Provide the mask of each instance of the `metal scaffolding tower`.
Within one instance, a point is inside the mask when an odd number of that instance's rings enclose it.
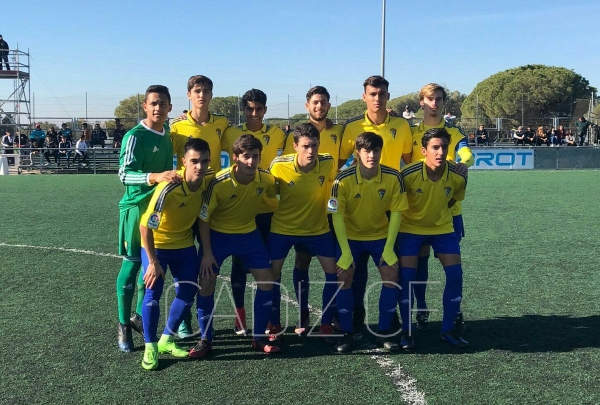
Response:
[[[8,92],[12,87],[12,92],[4,99],[0,99],[0,122],[4,128],[11,127],[13,135],[18,131],[22,132],[31,128],[31,105],[30,101],[31,97],[30,82],[30,56],[29,52],[19,51],[18,46],[16,50],[10,50],[8,55],[9,59],[10,70],[0,70],[0,90],[3,91],[8,88]],[[4,86],[9,80],[13,80],[13,86]]]

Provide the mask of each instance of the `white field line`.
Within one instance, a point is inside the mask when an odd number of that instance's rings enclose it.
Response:
[[[423,393],[419,392],[415,385],[416,380],[406,374],[401,366],[394,363],[382,350],[371,347],[364,347],[371,352],[381,353],[370,356],[383,371],[385,375],[389,377],[399,393],[400,393],[404,401],[408,404],[422,405],[427,403]],[[0,242],[0,247],[9,247],[16,248],[35,249],[51,251],[58,251],[90,255],[102,257],[108,257],[120,259],[122,256],[106,253],[102,253],[88,250],[45,246],[38,246],[22,244],[12,244]],[[281,300],[298,308],[296,300],[286,295],[282,294]],[[321,311],[310,305],[309,309],[312,314],[321,317]],[[229,279],[224,276],[218,276],[225,281]]]

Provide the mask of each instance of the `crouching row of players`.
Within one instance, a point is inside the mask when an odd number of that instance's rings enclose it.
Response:
[[[183,159],[182,183],[159,183],[146,212],[141,217],[142,259],[146,291],[142,313],[143,329],[146,346],[142,366],[147,369],[158,368],[158,353],[169,353],[176,357],[203,357],[212,350],[214,299],[216,276],[223,261],[230,256],[238,257],[255,278],[257,289],[253,308],[252,347],[267,353],[281,352],[280,290],[281,272],[284,261],[293,245],[317,257],[325,273],[320,334],[326,337],[333,334],[332,323],[336,311],[342,335],[334,345],[338,352],[352,351],[354,297],[351,291],[355,260],[367,251],[378,267],[382,281],[379,305],[378,335],[382,346],[389,351],[414,348],[414,339],[411,329],[410,286],[415,280],[418,253],[423,245],[431,245],[444,266],[447,279],[443,300],[442,339],[456,346],[465,347],[469,344],[461,337],[456,318],[461,316],[462,272],[458,239],[454,233],[450,206],[464,198],[466,178],[456,173],[454,164],[446,159],[450,137],[444,128],[429,129],[422,138],[424,160],[406,166],[401,172],[379,164],[383,143],[381,136],[368,132],[361,134],[356,141],[357,165],[338,174],[332,158],[325,154],[318,154],[319,132],[311,123],[297,126],[293,136],[295,154],[280,156],[273,161],[268,172],[259,169],[262,143],[251,135],[242,135],[233,145],[233,166],[214,175],[209,168],[210,152],[207,143],[199,139],[189,139]],[[189,353],[175,343],[174,336],[196,296],[201,339]],[[164,269],[171,268],[177,289],[162,336],[157,340],[159,303],[164,283]],[[191,229],[198,215],[201,244],[201,261],[196,253]],[[399,340],[390,328],[398,305],[404,327]],[[300,308],[306,306],[308,291],[300,289],[297,293]],[[331,213],[335,235],[330,229],[327,212]]]

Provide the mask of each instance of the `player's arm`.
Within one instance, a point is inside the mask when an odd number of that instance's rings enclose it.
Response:
[[[336,178],[332,187],[332,193],[327,205],[327,211],[332,214],[332,222],[341,251],[341,258],[336,262],[338,273],[346,270],[351,267],[354,267],[354,263],[349,244],[346,229],[344,216],[345,212],[345,201],[346,201],[343,184]]]
[[[394,252],[394,248],[397,236],[399,231],[401,219],[401,212],[397,211],[390,212],[390,217],[388,227],[388,231],[385,245],[383,251],[379,266],[383,265],[383,261],[385,261],[387,265],[395,269],[398,269],[398,259],[396,253]]]
[[[403,132],[400,136],[402,136],[404,141],[403,144],[403,148],[401,157],[406,165],[410,164],[412,161],[412,154],[413,150],[412,145],[412,132],[410,126],[406,120],[405,123],[401,128]]]
[[[141,169],[141,163],[148,157],[145,157],[141,147],[137,147],[137,138],[130,135],[126,135],[123,141],[123,146],[121,150],[120,158],[119,177],[122,183],[127,186],[134,185],[153,185],[160,182],[166,181],[176,183],[180,183],[182,179],[180,175],[174,170],[167,171],[159,173],[144,173]]]
[[[203,253],[200,266],[200,276],[203,278],[209,278],[214,277],[214,273],[213,268],[218,268],[216,261],[213,254],[212,249],[210,238],[210,230],[209,223],[204,221],[201,218],[198,222],[199,229],[199,233],[201,241]]]
[[[143,280],[147,288],[152,288],[157,280],[160,278],[165,278],[165,273],[161,266],[157,257],[156,250],[154,244],[154,235],[153,230],[141,224],[140,227],[140,232],[142,244],[145,248],[149,262],[144,274]]]

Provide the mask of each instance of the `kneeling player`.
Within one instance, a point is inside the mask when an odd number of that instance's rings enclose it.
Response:
[[[273,278],[267,249],[257,229],[255,219],[258,212],[264,208],[265,198],[276,198],[275,180],[272,175],[259,169],[262,147],[262,143],[252,135],[244,134],[233,143],[233,159],[235,163],[230,168],[220,171],[209,185],[200,214],[200,233],[203,251],[201,265],[200,290],[197,297],[198,319],[200,327],[201,339],[190,352],[190,357],[202,358],[212,350],[213,329],[214,293],[219,267],[227,257],[234,255],[241,259],[245,268],[249,268],[257,283],[257,291],[254,303],[253,346],[266,353],[275,353],[280,351],[279,347],[270,343],[267,339],[258,336],[266,329],[272,305]]]
[[[349,302],[349,312],[339,314],[342,330],[352,329],[353,294],[351,290],[354,262],[365,253],[369,254],[379,269],[383,281],[379,302],[379,315],[378,334],[384,349],[388,351],[398,351],[398,345],[392,339],[390,332],[392,319],[395,314],[398,295],[398,259],[394,251],[394,247],[400,224],[401,211],[408,208],[406,194],[401,192],[400,173],[395,169],[379,164],[383,143],[382,137],[371,132],[365,132],[358,136],[355,142],[359,164],[338,174],[333,185],[331,198],[328,203],[328,211],[333,214],[333,223],[340,248],[338,255],[338,279],[345,284],[337,298]],[[386,211],[390,211],[389,226]]]
[[[188,357],[188,352],[178,347],[174,341],[174,336],[184,316],[184,312],[192,305],[197,289],[198,261],[196,249],[193,239],[192,228],[200,212],[203,192],[206,188],[207,175],[214,174],[209,168],[210,154],[208,143],[200,139],[189,139],[185,146],[185,153],[182,159],[183,168],[179,173],[183,180],[180,184],[164,182],[159,184],[154,192],[148,208],[140,219],[140,230],[142,245],[142,262],[146,287],[142,316],[144,336],[146,344],[142,365],[144,369],[152,370],[158,368],[158,353],[169,353],[176,357]],[[171,306],[165,329],[158,343],[156,336],[158,326],[160,309],[159,304],[164,285],[165,271],[167,267],[171,270],[174,280],[177,284],[176,295]]]
[[[419,250],[424,245],[431,245],[444,268],[446,281],[443,298],[442,340],[458,347],[466,347],[470,344],[460,336],[462,325],[462,314],[459,309],[462,298],[462,269],[459,242],[453,228],[451,208],[456,202],[464,199],[466,183],[466,177],[457,173],[455,163],[450,161],[446,161],[450,139],[448,132],[443,128],[431,128],[422,135],[422,152],[426,159],[408,165],[401,170],[401,176],[407,195],[409,210],[403,211],[399,237],[401,273],[400,278],[402,288],[399,301],[403,327],[400,346],[405,349],[414,349],[414,341],[411,330],[410,286],[415,281]]]

